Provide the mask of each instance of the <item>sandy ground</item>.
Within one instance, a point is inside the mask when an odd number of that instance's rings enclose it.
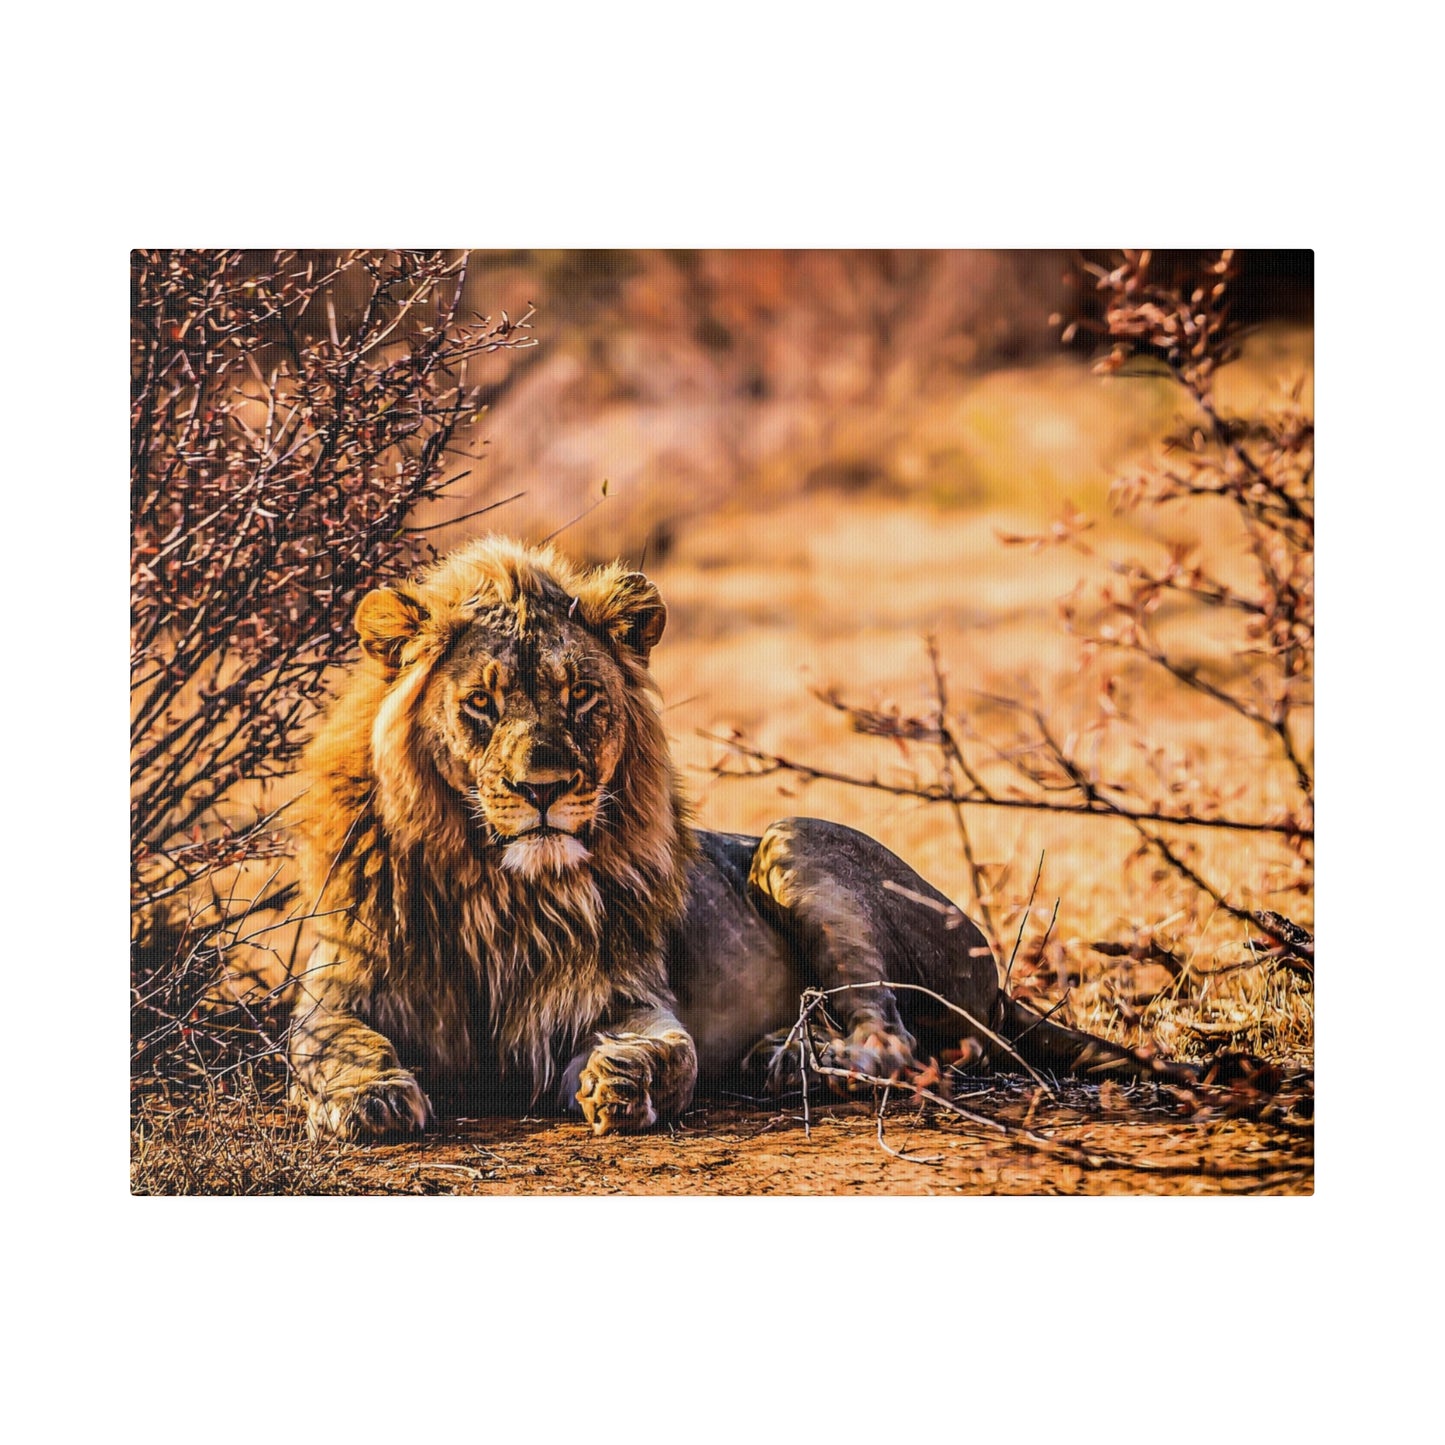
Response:
[[[910,1100],[889,1100],[880,1144],[876,1101],[813,1105],[807,1125],[796,1103],[784,1110],[706,1101],[670,1128],[645,1136],[594,1138],[582,1123],[554,1118],[449,1120],[424,1141],[348,1146],[337,1151],[337,1178],[349,1192],[489,1195],[906,1195],[973,1194],[1049,1195],[1312,1193],[1314,1181],[1312,1128],[1300,1121],[1286,1127],[1244,1120],[1184,1121],[1147,1084],[1100,1099],[1098,1089],[1066,1084],[1061,1103],[1040,1102],[1031,1083],[1012,1081],[973,1091],[962,1106],[1015,1130],[1013,1139]],[[1016,1131],[1025,1126],[1045,1144],[1022,1139]]]

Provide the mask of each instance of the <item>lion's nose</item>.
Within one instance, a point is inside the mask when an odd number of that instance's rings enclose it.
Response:
[[[544,782],[512,782],[507,785],[534,806],[544,820],[550,806],[573,789],[577,780],[574,775],[563,780]]]

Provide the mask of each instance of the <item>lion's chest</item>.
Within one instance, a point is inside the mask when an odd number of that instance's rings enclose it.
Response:
[[[531,1098],[553,1084],[582,1039],[601,1024],[614,992],[607,965],[608,944],[597,891],[590,878],[544,891],[519,888],[514,880],[502,879],[499,887],[484,887],[488,880],[462,875],[412,892],[399,945],[405,986],[389,990],[390,1000],[379,1000],[378,1020],[407,1042],[434,1086],[492,1081],[520,1089]]]

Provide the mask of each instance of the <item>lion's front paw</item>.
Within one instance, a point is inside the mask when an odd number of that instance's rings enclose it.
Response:
[[[677,1114],[690,1100],[696,1079],[696,1054],[691,1039],[680,1031],[659,1037],[628,1034],[604,1039],[595,1047],[582,1070],[575,1097],[594,1133],[633,1132],[651,1127],[660,1118]]]
[[[360,1139],[388,1134],[421,1131],[430,1122],[432,1111],[427,1097],[410,1073],[397,1069],[356,1084],[338,1087],[321,1097],[308,1099],[308,1131],[313,1139],[330,1135],[346,1139]]]

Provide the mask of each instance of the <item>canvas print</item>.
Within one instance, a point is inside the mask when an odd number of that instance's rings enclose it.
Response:
[[[138,1194],[1308,1194],[1314,1189],[1313,256],[1307,251],[281,251],[136,249],[131,256],[131,1190]]]

